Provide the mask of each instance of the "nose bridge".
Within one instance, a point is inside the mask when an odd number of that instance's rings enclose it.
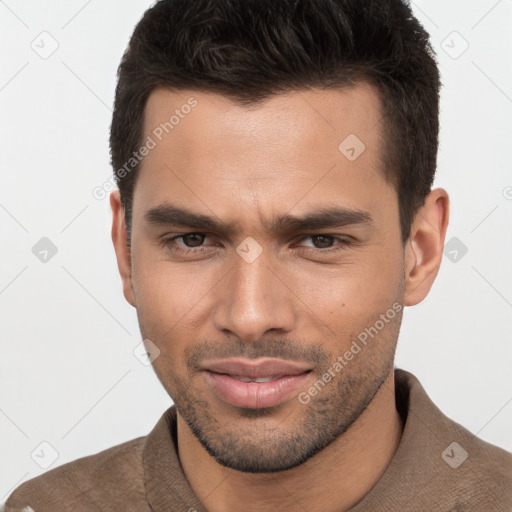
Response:
[[[254,247],[250,247],[250,241],[248,246],[240,245],[234,258],[232,270],[228,274],[221,294],[214,310],[214,322],[217,329],[224,331],[228,330],[244,341],[256,341],[266,332],[272,329],[283,332],[293,329],[295,319],[292,301],[286,294],[286,290],[271,270],[272,260],[264,254],[260,253],[253,259],[245,256],[243,250],[249,247],[249,251],[254,251]]]

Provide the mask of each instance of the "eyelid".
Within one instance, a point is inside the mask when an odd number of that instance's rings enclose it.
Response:
[[[346,235],[338,235],[323,233],[314,233],[312,234],[302,234],[297,242],[293,242],[294,245],[308,238],[319,237],[323,237],[332,238],[336,243],[332,246],[325,248],[319,248],[304,246],[298,246],[299,249],[308,250],[312,251],[316,254],[325,256],[348,249],[354,245],[355,241],[353,237]],[[200,254],[209,250],[210,246],[201,245],[196,247],[188,247],[185,245],[176,245],[176,242],[189,235],[200,235],[206,238],[216,237],[206,232],[192,231],[194,232],[184,232],[176,234],[169,234],[161,237],[161,245],[165,248],[174,252],[184,254]]]
[[[324,237],[333,239],[333,241],[337,243],[330,247],[322,249],[309,246],[300,246],[298,247],[312,249],[317,251],[326,253],[339,249],[353,245],[355,243],[355,239],[353,237],[346,235],[339,235],[324,233],[315,233],[311,234],[305,234],[300,237],[294,244],[295,245],[309,238],[310,239],[316,237]]]
[[[198,235],[202,236],[206,238],[210,238],[213,236],[208,233],[202,232],[188,232],[184,233],[180,233],[168,235],[164,235],[162,238],[162,244],[169,244],[178,240],[183,240],[184,237],[192,235]],[[183,246],[186,249],[200,249],[202,246],[196,248]]]
[[[306,233],[294,238],[297,240],[302,240],[306,238],[319,237],[327,237],[335,239],[341,242],[345,242],[346,243],[355,241],[355,239],[348,235],[344,235],[325,233]],[[182,239],[186,236],[191,235],[200,235],[211,238],[216,236],[206,232],[200,231],[193,231],[191,232],[186,232],[161,235],[160,239],[167,241],[178,239]]]
[[[353,237],[346,235],[326,233],[308,233],[300,235],[297,239],[298,240],[302,240],[307,238],[320,237],[332,238],[337,240],[346,242],[353,241],[354,241]]]

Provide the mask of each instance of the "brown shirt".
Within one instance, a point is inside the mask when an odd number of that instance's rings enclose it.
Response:
[[[395,370],[397,408],[404,421],[404,431],[398,448],[388,468],[374,487],[350,512],[384,511],[417,512],[471,512],[475,511],[512,512],[512,454],[479,439],[463,427],[447,418],[432,402],[419,382],[410,372]],[[165,412],[149,435],[132,440],[100,452],[63,465],[20,485],[11,495],[5,505],[5,512],[19,512],[28,505],[36,512],[112,512],[116,511],[131,512],[207,512],[190,487],[180,465],[176,442],[176,409],[172,407]]]

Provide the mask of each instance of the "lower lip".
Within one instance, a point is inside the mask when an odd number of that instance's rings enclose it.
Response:
[[[226,374],[222,374],[206,371],[207,378],[214,389],[218,394],[222,400],[234,406],[255,409],[275,406],[289,398],[296,395],[301,386],[303,386],[308,377],[307,373],[296,375],[283,377],[273,381],[257,383],[258,382],[243,382]]]

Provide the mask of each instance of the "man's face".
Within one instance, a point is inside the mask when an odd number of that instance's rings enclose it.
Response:
[[[142,334],[161,350],[153,363],[156,373],[176,405],[178,413],[209,453],[224,465],[238,470],[258,472],[288,469],[302,463],[338,437],[358,418],[393,369],[394,352],[400,325],[404,292],[404,251],[401,243],[397,194],[393,186],[384,180],[380,158],[383,150],[380,105],[376,91],[366,84],[339,91],[301,91],[277,96],[255,107],[243,107],[220,95],[187,90],[176,94],[162,88],[153,92],[146,107],[144,141],[149,135],[156,144],[145,158],[134,192],[131,245],[132,267],[130,300],[136,307]],[[171,128],[157,130],[174,115]],[[177,217],[178,208],[191,214]]]

